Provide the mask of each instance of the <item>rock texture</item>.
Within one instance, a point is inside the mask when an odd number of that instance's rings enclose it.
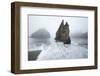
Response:
[[[69,28],[69,24],[66,22],[65,26],[64,24],[64,20],[62,20],[62,21],[59,28],[58,29],[56,33],[56,38],[55,39],[56,41],[60,41],[64,43],[65,44],[70,44],[71,42],[71,40],[69,35],[70,31]]]

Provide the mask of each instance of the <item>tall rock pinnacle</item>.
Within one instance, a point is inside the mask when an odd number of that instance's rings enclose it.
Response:
[[[65,44],[70,44],[71,42],[71,40],[69,35],[70,31],[69,28],[69,24],[66,22],[65,26],[64,24],[64,20],[62,20],[62,21],[59,28],[58,29],[56,33],[56,38],[55,39],[56,41],[60,41],[64,43]]]

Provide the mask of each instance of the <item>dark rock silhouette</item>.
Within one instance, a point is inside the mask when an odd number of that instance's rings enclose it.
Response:
[[[30,37],[32,38],[41,39],[46,39],[50,38],[50,34],[47,30],[43,28],[44,29],[40,29],[33,33],[32,34]]]
[[[70,44],[71,42],[71,40],[69,34],[70,30],[69,29],[69,24],[66,22],[65,26],[64,24],[64,20],[62,20],[62,21],[59,28],[56,33],[56,38],[55,39],[56,41],[60,41],[64,43],[65,44]]]

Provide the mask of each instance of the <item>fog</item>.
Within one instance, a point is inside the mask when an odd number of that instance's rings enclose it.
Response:
[[[29,16],[29,20],[28,18],[29,22],[29,25],[28,23],[29,29],[29,36],[36,31],[42,28],[44,28],[49,32],[51,37],[54,38],[55,38],[55,34],[59,27],[62,20],[64,20],[64,23],[67,21],[69,25],[70,31],[70,35],[76,35],[74,34],[78,35],[76,34],[87,33],[88,31],[88,17],[73,17],[69,16],[71,17],[67,16],[66,17],[62,16],[64,17],[58,16],[38,16],[33,15]]]
[[[28,18],[29,25],[28,23],[29,30],[28,28],[29,32],[29,45],[28,60],[45,60],[62,59],[75,59],[84,58],[88,58],[88,17],[74,17],[70,16],[70,17],[68,16],[64,17],[66,16],[60,17],[62,16],[32,16],[32,15],[28,17],[29,19]],[[62,21],[63,19],[65,24],[67,20],[67,23],[68,21],[70,32],[71,40],[71,44],[63,44],[63,42],[56,42],[55,39],[56,33]]]

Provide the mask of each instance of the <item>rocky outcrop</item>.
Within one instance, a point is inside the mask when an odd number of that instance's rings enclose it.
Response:
[[[59,28],[58,29],[56,33],[56,38],[55,39],[56,41],[60,41],[64,43],[65,44],[70,44],[71,43],[70,34],[69,36],[70,31],[69,28],[69,24],[66,22],[65,26],[64,24],[64,20],[62,20],[62,21]]]
[[[43,28],[36,31],[37,32],[32,33],[30,37],[32,38],[41,39],[46,39],[50,38],[50,33],[45,29]]]

